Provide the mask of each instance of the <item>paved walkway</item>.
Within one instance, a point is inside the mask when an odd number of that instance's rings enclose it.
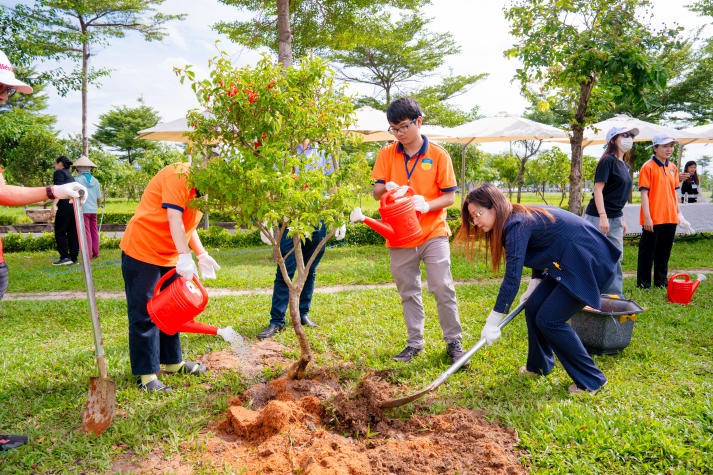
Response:
[[[53,300],[86,299],[86,291],[55,291],[53,292],[11,292],[5,294],[4,300],[8,301],[33,300]],[[214,288],[206,287],[209,297],[240,296],[272,295],[272,288],[246,289]],[[350,291],[359,291],[377,289],[395,289],[395,284],[391,283],[378,284],[347,285],[315,287],[315,292],[320,294]],[[713,268],[698,268],[694,269],[669,270],[669,274],[688,273],[693,281],[698,273],[706,274],[713,279]],[[125,299],[125,292],[96,291],[96,299]],[[492,278],[475,280],[455,281],[455,286],[479,284],[486,282],[497,283],[499,279]],[[635,277],[635,272],[624,272],[625,277]],[[423,285],[426,290],[428,284],[424,281]]]

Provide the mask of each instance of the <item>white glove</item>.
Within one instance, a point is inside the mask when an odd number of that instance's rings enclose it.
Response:
[[[270,240],[270,238],[264,231],[260,230],[260,237],[262,242],[267,245],[272,245],[272,243]],[[264,226],[267,227],[267,222],[263,223]]]
[[[188,280],[192,280],[194,275],[197,271],[196,266],[193,260],[191,252],[187,253],[183,253],[179,254],[177,263],[176,268],[176,272],[181,276]]]
[[[485,339],[488,345],[492,345],[495,341],[501,337],[501,331],[498,326],[504,318],[505,314],[494,311],[491,311],[489,315],[486,320],[486,323],[482,330],[481,334],[481,338]]]
[[[399,185],[392,181],[390,181],[386,183],[385,186],[386,191],[391,191],[391,190],[399,187]]]
[[[415,210],[422,213],[426,213],[430,210],[430,206],[422,195],[413,195],[412,199]]]
[[[532,294],[536,288],[542,281],[542,279],[538,278],[531,278],[529,281],[528,286],[526,290],[522,295],[520,298],[520,302],[521,304],[525,302]]]
[[[80,198],[80,190],[84,191],[83,192],[80,202],[82,205],[86,201],[87,195],[87,190],[84,186],[79,183],[74,182],[72,183],[68,183],[61,185],[52,185],[52,191],[56,199]]]
[[[410,189],[408,185],[405,185],[398,187],[392,196],[395,199],[400,198],[406,195]]]
[[[362,212],[360,207],[356,207],[350,214],[350,222],[352,223],[363,222],[365,218],[365,217]]]
[[[679,224],[686,233],[691,234],[695,233],[694,227],[693,229],[691,225],[687,220],[686,220],[682,214],[680,214],[679,217]]]
[[[334,236],[337,241],[340,241],[344,239],[346,234],[346,225],[343,225],[336,229]]]
[[[218,264],[208,253],[209,252],[205,252],[197,256],[198,260],[198,267],[200,271],[202,279],[216,279],[216,270],[220,270],[220,266]]]

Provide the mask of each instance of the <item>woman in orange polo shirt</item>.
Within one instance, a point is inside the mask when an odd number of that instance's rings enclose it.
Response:
[[[202,277],[206,279],[215,278],[215,270],[220,268],[213,258],[208,255],[201,242],[196,230],[202,215],[196,208],[190,206],[190,202],[197,196],[197,191],[188,184],[189,163],[176,163],[165,167],[149,181],[134,215],[127,226],[120,245],[122,251],[122,274],[124,279],[129,323],[129,348],[132,373],[137,376],[139,389],[148,392],[168,392],[172,389],[159,381],[157,375],[163,364],[165,372],[201,375],[205,373],[205,365],[183,360],[179,333],[172,335],[165,334],[153,323],[147,309],[147,302],[152,298],[155,285],[163,275],[175,268],[178,275],[190,280],[197,270],[191,254],[191,248],[197,254]]]

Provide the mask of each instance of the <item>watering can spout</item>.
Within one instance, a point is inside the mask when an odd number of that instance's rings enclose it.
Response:
[[[363,222],[368,226],[373,229],[387,240],[393,240],[396,236],[394,231],[392,227],[378,220],[369,217],[365,217]]]
[[[193,333],[198,333],[215,335],[218,334],[218,328],[214,326],[192,320],[182,324],[178,329],[178,332]]]

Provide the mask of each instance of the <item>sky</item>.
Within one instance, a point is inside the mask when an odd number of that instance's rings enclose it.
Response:
[[[163,122],[183,117],[189,109],[199,107],[194,95],[188,84],[181,84],[172,69],[190,64],[200,77],[208,77],[208,61],[222,50],[226,50],[235,67],[255,63],[259,58],[259,54],[229,41],[210,28],[216,21],[236,18],[239,10],[224,5],[217,0],[166,0],[161,9],[164,13],[188,13],[186,20],[167,24],[167,38],[160,42],[145,42],[138,34],[128,33],[124,39],[114,39],[109,46],[95,52],[92,64],[97,67],[104,67],[113,69],[110,77],[102,79],[100,86],[90,85],[88,111],[90,135],[94,131],[100,115],[116,107],[136,107],[140,96],[144,103],[159,112]],[[462,53],[448,57],[446,65],[440,70],[441,74],[472,74],[489,73],[488,78],[477,82],[469,92],[451,101],[465,112],[477,105],[483,115],[489,116],[500,112],[521,115],[528,104],[519,94],[519,84],[511,82],[519,63],[504,58],[503,51],[515,44],[502,11],[508,2],[501,0],[433,0],[431,6],[423,8],[422,15],[434,19],[429,29],[440,32],[451,32]],[[58,117],[57,127],[62,136],[81,133],[81,98],[78,92],[60,98],[52,88],[47,88],[50,96],[48,112]],[[653,0],[655,22],[675,22],[691,30],[705,22],[683,7],[690,1],[678,0]],[[713,154],[713,146],[707,146],[707,154]],[[17,3],[2,1],[5,5]]]

